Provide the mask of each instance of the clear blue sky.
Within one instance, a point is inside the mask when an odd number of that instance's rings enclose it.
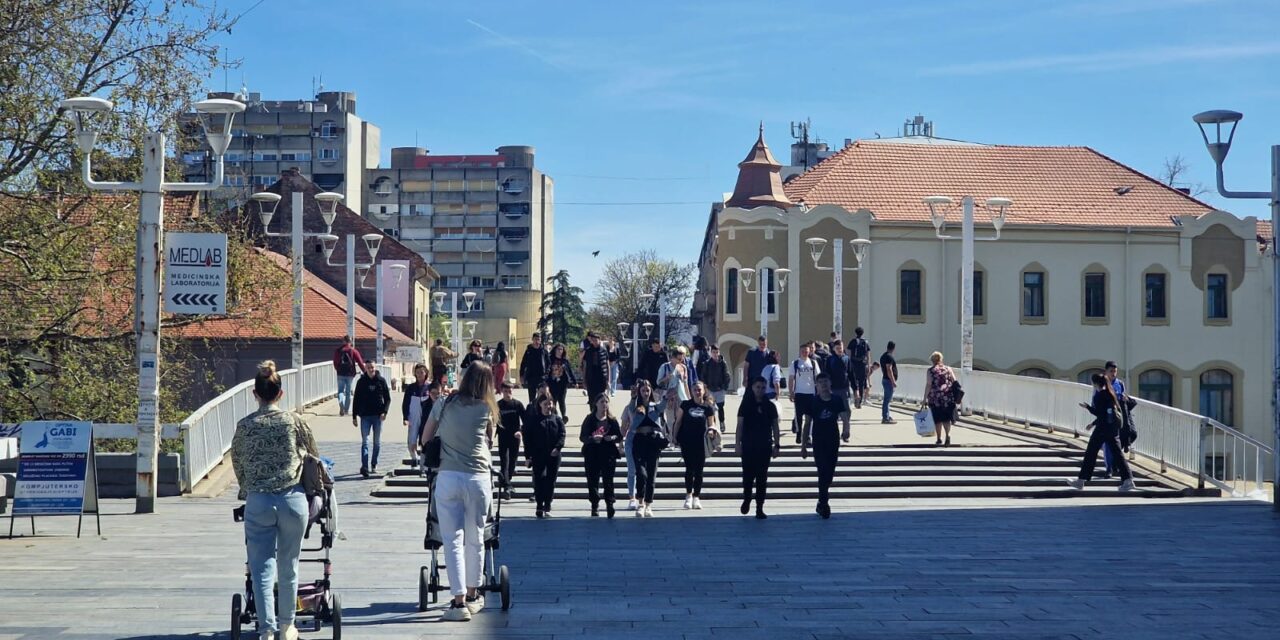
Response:
[[[1229,188],[1262,191],[1269,186],[1269,146],[1280,142],[1280,3],[1270,0],[908,0],[890,3],[739,0],[707,2],[424,2],[411,0],[337,1],[235,0],[224,5],[234,13],[251,9],[223,43],[244,65],[228,74],[229,89],[238,90],[242,81],[269,100],[306,98],[320,75],[326,89],[357,92],[359,114],[381,127],[384,165],[392,147],[419,144],[438,154],[485,153],[502,144],[533,144],[539,167],[557,180],[555,263],[589,290],[603,261],[632,249],[654,248],[667,258],[695,261],[711,202],[733,187],[737,165],[755,139],[757,123],[764,120],[767,140],[781,160],[788,153],[790,121],[811,118],[815,135],[838,147],[845,139],[894,134],[906,118],[923,112],[940,136],[992,143],[1046,145],[1088,145],[1147,174],[1159,174],[1165,158],[1179,154],[1192,165],[1188,180],[1213,185],[1213,167],[1189,116],[1204,109],[1227,108],[1246,113],[1227,163]],[[1207,201],[1239,215],[1270,216],[1264,201],[1227,201],[1210,192]],[[224,88],[220,72],[210,79],[210,90]]]

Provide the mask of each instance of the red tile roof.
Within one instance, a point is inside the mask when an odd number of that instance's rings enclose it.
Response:
[[[237,339],[290,338],[292,318],[292,292],[266,302],[270,310],[265,314],[273,320],[266,322],[256,319],[224,318],[212,317],[197,323],[176,328],[169,332],[189,338]],[[303,329],[305,338],[340,340],[346,333],[346,297],[308,270],[304,270],[304,312]],[[372,340],[376,338],[376,316],[356,304],[356,340]],[[258,249],[264,267],[273,266],[287,272],[291,271],[290,261],[287,257],[274,252]],[[384,338],[396,344],[411,345],[415,343],[411,338],[384,321]]]
[[[878,220],[929,223],[929,213],[921,198],[931,195],[946,195],[958,202],[963,195],[972,195],[980,205],[988,197],[1005,197],[1014,200],[1007,219],[1011,225],[1039,225],[1173,227],[1175,216],[1201,216],[1214,208],[1087,147],[1052,147],[958,144],[942,145],[864,140],[851,144],[786,184],[786,194],[794,203],[803,200],[806,205],[833,204],[849,210],[868,209]],[[975,211],[978,220],[990,220],[981,206]],[[947,219],[960,221],[958,206]]]

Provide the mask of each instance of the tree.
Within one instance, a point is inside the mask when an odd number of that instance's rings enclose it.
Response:
[[[618,322],[639,323],[652,321],[657,326],[657,319],[647,315],[646,303],[653,307],[657,302],[647,303],[639,296],[648,293],[660,297],[665,295],[667,299],[667,333],[669,337],[688,329],[687,310],[691,301],[697,268],[693,263],[682,265],[673,260],[659,258],[656,251],[648,249],[627,254],[612,260],[605,266],[596,285],[598,300],[592,311],[588,325],[593,329],[610,334],[616,333]],[[657,336],[656,327],[652,335]]]
[[[1191,165],[1179,154],[1164,159],[1164,166],[1159,178],[1161,182],[1176,189],[1185,189],[1193,198],[1206,193],[1210,190],[1202,182],[1181,182],[1180,179],[1185,177],[1185,174],[1189,173]]]
[[[586,315],[582,298],[584,293],[581,288],[571,285],[569,272],[563,269],[546,280],[553,287],[543,295],[542,306],[543,313],[538,323],[538,330],[553,341],[572,346],[579,344],[585,331]]]
[[[137,375],[132,337],[137,194],[87,194],[76,172],[77,156],[70,121],[57,102],[71,96],[96,95],[114,101],[116,110],[99,122],[95,173],[99,179],[136,180],[140,178],[142,138],[146,131],[162,130],[176,141],[175,115],[187,110],[210,71],[220,66],[212,38],[235,23],[206,0],[9,0],[3,4],[4,28],[0,30],[0,188],[0,307],[0,397],[0,421],[67,418],[105,422],[131,422],[134,418]],[[171,209],[167,229],[229,233],[228,299],[230,315],[273,323],[277,300],[288,297],[289,275],[280,269],[248,268],[261,263],[243,232],[212,219],[182,219]],[[204,321],[197,316],[166,316],[162,319],[161,420],[174,422],[185,412],[179,403],[190,383],[190,370],[182,366],[190,343],[164,330]]]

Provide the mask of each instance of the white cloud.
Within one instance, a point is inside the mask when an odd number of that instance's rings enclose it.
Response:
[[[971,76],[1013,72],[1051,71],[1085,73],[1182,63],[1265,57],[1280,54],[1280,42],[1228,45],[1195,45],[1158,47],[1120,51],[1028,57],[946,65],[920,70],[920,76]]]

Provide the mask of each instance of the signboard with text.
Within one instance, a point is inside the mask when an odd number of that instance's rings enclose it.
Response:
[[[86,483],[94,481],[90,459],[92,443],[92,422],[77,422],[37,421],[23,423],[20,438],[18,472],[12,515],[79,515],[87,509],[96,510],[96,503],[86,505]],[[96,490],[90,493],[96,502]]]
[[[163,291],[164,311],[170,313],[213,315],[226,315],[227,239],[226,234],[212,233],[192,233],[172,232],[165,235],[164,287]]]

